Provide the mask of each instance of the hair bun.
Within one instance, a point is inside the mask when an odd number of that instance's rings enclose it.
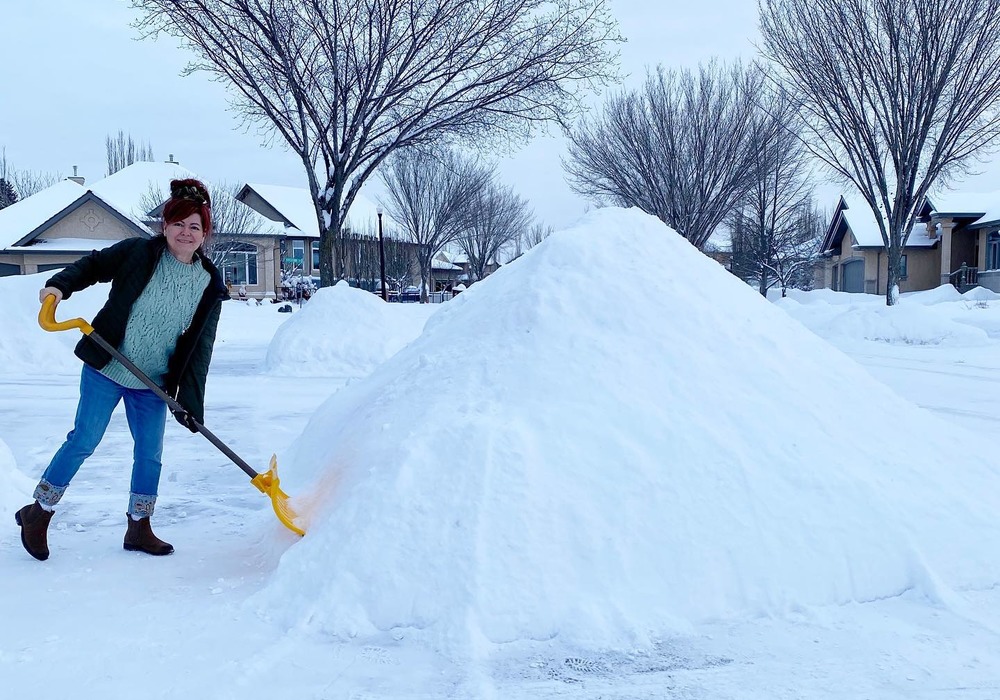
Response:
[[[170,184],[171,198],[176,199],[185,199],[199,204],[210,205],[210,197],[207,188],[200,180],[190,179],[182,179],[172,180]]]

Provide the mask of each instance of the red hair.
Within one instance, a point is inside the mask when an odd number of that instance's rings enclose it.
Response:
[[[194,179],[180,179],[170,181],[171,196],[164,205],[162,215],[164,228],[168,225],[185,219],[195,213],[199,213],[207,242],[212,232],[211,201],[207,188],[201,181]]]

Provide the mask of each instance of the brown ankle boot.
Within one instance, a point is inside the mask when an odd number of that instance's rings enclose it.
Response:
[[[21,528],[21,542],[27,552],[36,559],[43,561],[49,557],[49,550],[47,544],[47,528],[54,512],[43,509],[36,500],[31,504],[23,507],[15,513],[15,521]]]
[[[137,521],[127,514],[128,528],[124,538],[123,546],[125,550],[134,551],[141,551],[153,555],[159,556],[172,554],[174,550],[172,545],[157,538],[152,531],[149,518],[145,517]]]

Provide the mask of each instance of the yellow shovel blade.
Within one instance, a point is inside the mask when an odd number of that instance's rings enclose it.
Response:
[[[271,499],[274,512],[280,521],[290,530],[301,536],[306,532],[294,522],[297,515],[288,502],[288,495],[283,492],[279,486],[280,481],[276,472],[276,455],[272,455],[267,472],[259,474],[251,480],[252,484]]]

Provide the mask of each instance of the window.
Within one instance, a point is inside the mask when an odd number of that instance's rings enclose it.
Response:
[[[293,240],[292,245],[292,253],[293,265],[301,270],[304,270],[305,248],[305,244],[303,240]]]
[[[236,243],[231,246],[223,258],[221,267],[227,283],[234,285],[258,285],[257,264],[257,248],[250,244]]]
[[[1000,233],[994,232],[988,235],[987,242],[987,249],[986,268],[990,270],[1000,270]]]
[[[907,254],[901,255],[899,270],[899,280],[907,280]]]
[[[312,270],[314,271],[319,270],[320,266],[320,249],[318,241],[312,241],[311,246]]]

